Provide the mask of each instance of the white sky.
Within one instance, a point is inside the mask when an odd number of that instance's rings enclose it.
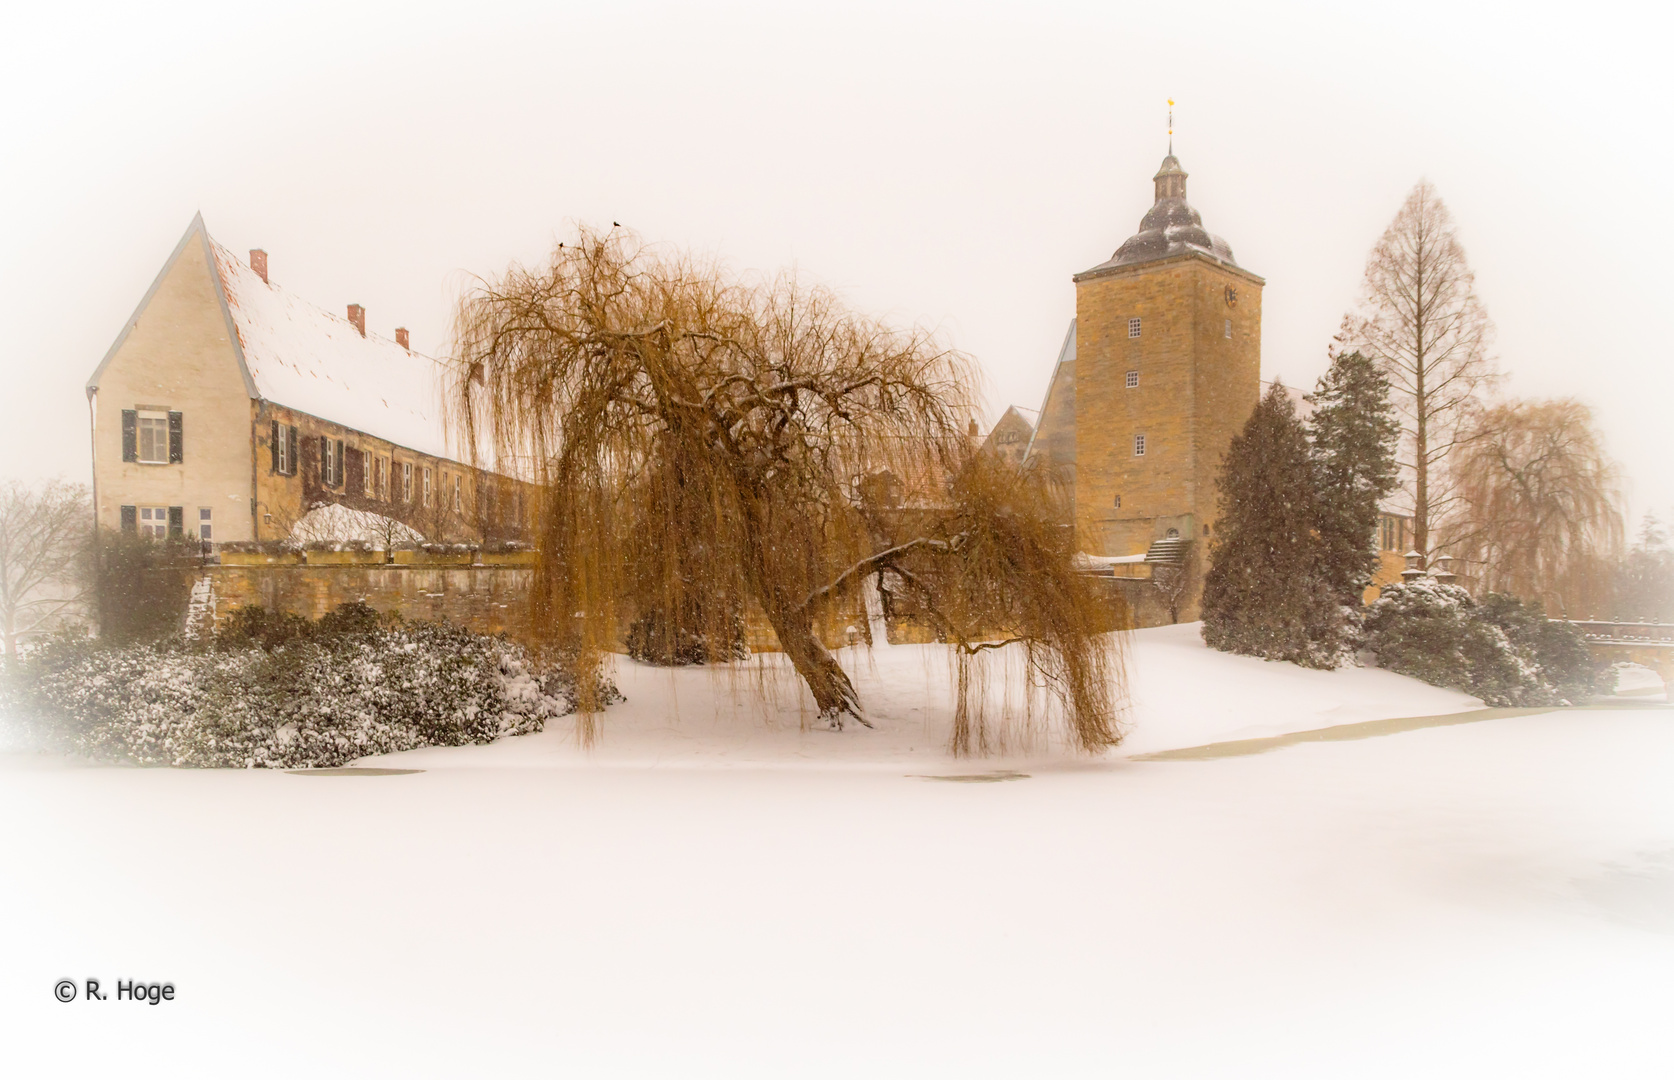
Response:
[[[11,405],[0,431],[1,473],[87,474],[85,382],[196,210],[230,249],[267,248],[274,281],[332,311],[361,302],[375,331],[410,326],[416,348],[444,350],[450,301],[468,277],[541,255],[576,222],[629,224],[647,237],[718,254],[739,270],[796,266],[870,311],[936,327],[985,366],[992,420],[1008,403],[1037,406],[1074,303],[1070,275],[1108,258],[1152,201],[1150,178],[1165,150],[1165,98],[1176,98],[1176,150],[1191,175],[1190,200],[1248,269],[1265,276],[1263,374],[1310,386],[1359,283],[1366,253],[1419,176],[1431,177],[1460,222],[1512,395],[1576,395],[1592,405],[1628,478],[1634,513],[1674,505],[1669,433],[1674,386],[1663,254],[1672,246],[1669,15],[1648,5],[1291,4],[1104,4],[672,4],[505,5],[203,4],[156,12],[47,5],[5,16],[0,41],[0,356]]]

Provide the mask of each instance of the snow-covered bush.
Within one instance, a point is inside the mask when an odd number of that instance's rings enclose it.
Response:
[[[574,686],[558,671],[539,669],[519,645],[440,623],[383,624],[365,605],[348,605],[315,624],[289,615],[238,613],[210,648],[195,648],[180,639],[114,648],[63,639],[39,650],[22,666],[19,709],[38,717],[58,742],[75,752],[140,764],[209,767],[286,767],[338,765],[359,757],[431,745],[461,745],[540,730],[547,720],[574,711]],[[601,701],[620,699],[613,687],[603,687]]]
[[[358,510],[338,503],[322,502],[314,505],[290,528],[290,538],[307,546],[309,550],[387,550],[400,545],[422,543],[425,538],[417,531],[399,520],[367,510]],[[351,543],[360,546],[347,548],[315,545],[329,545]]]
[[[275,539],[240,541],[225,541],[218,544],[217,548],[222,552],[275,555],[292,554],[304,550],[303,542],[289,537]]]
[[[1525,706],[1554,704],[1598,691],[1603,670],[1588,655],[1577,631],[1565,624],[1550,623],[1515,598],[1491,594],[1479,603],[1459,586],[1424,580],[1385,587],[1364,618],[1362,646],[1376,654],[1379,666],[1436,685],[1464,690],[1495,706]]]

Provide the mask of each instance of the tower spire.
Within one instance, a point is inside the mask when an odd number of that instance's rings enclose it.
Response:
[[[1168,99],[1168,153],[1172,156],[1172,137],[1173,131],[1172,108],[1174,104],[1174,99]]]

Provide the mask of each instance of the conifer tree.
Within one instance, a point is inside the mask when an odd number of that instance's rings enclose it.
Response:
[[[1315,529],[1319,514],[1306,435],[1284,386],[1275,383],[1230,445],[1218,480],[1220,515],[1203,592],[1203,636],[1212,648],[1315,667],[1333,667],[1340,650],[1340,616],[1319,567]]]
[[[1337,604],[1357,608],[1377,568],[1376,534],[1380,504],[1397,485],[1396,444],[1400,426],[1390,398],[1389,381],[1370,360],[1357,351],[1339,352],[1307,400],[1315,407],[1308,424],[1317,506],[1317,567]]]

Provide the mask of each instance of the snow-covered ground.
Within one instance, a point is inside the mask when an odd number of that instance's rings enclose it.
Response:
[[[657,668],[619,658],[615,675],[627,699],[602,715],[602,737],[589,752],[579,748],[567,723],[552,725],[547,732],[486,747],[437,748],[366,761],[369,765],[430,768],[446,765],[545,766],[568,762],[657,765],[804,764],[891,768],[910,762],[929,770],[970,771],[946,756],[952,713],[952,670],[944,647],[896,646],[873,650],[845,649],[839,653],[876,728],[832,732],[816,721],[811,700],[779,654],[763,654],[744,664],[713,668]],[[1133,633],[1127,663],[1130,705],[1124,724],[1127,736],[1112,757],[1394,717],[1443,715],[1482,708],[1479,699],[1373,668],[1314,671],[1209,650],[1196,623]],[[991,699],[996,728],[1012,731],[1011,752],[983,760],[982,768],[1064,758],[1064,750],[1053,738],[1028,738],[1014,693],[1009,721],[1002,715],[1004,674],[995,667]],[[771,701],[764,707],[754,691],[765,684]]]
[[[390,776],[99,768],[36,755],[0,755],[0,971],[1,1061],[15,1075],[356,1076],[1119,1076],[1154,1077],[1668,1076],[1674,1065],[1666,1024],[1674,999],[1674,716],[1662,708],[1568,710],[1215,760],[1133,761],[1125,754],[1386,717],[1447,714],[1474,702],[1377,671],[1310,672],[1202,651],[1192,626],[1136,635],[1131,742],[1100,762],[1058,754],[953,763],[942,752],[941,666],[919,649],[880,649],[860,682],[878,731],[804,731],[791,693],[765,717],[736,715],[727,678],[623,666],[627,704],[610,709],[601,745],[585,754],[557,731],[479,748],[416,751],[367,763],[422,771]],[[63,978],[174,982],[172,1003],[56,1002],[52,984]],[[1006,770],[1027,776],[993,783],[950,783],[926,777]]]

